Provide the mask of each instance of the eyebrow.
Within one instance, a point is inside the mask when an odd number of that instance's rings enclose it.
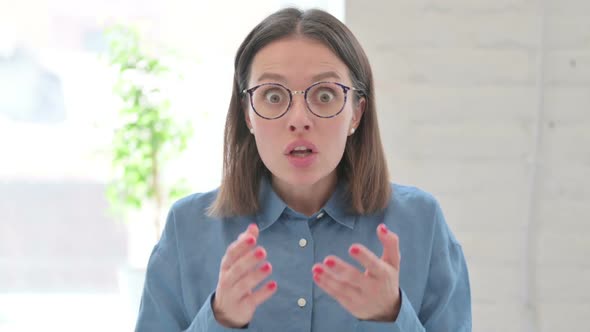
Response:
[[[338,80],[341,80],[341,78],[336,72],[332,71],[327,71],[329,72],[324,72],[316,75],[312,77],[312,82],[317,82],[323,80],[327,78],[334,78]],[[275,73],[263,73],[262,75],[258,77],[257,81],[259,82],[266,79],[271,80],[280,81],[286,83],[287,79],[282,75]]]
[[[271,80],[286,82],[286,78],[283,76],[279,74],[273,73],[263,73],[262,75],[258,77],[257,81],[259,82],[266,79]]]
[[[328,71],[314,76],[312,77],[312,81],[316,82],[321,81],[327,78],[334,78],[338,80],[341,80],[341,78],[336,72],[332,71]]]

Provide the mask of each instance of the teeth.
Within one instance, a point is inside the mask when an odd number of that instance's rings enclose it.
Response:
[[[302,146],[300,146],[295,148],[294,147],[293,151],[307,151],[308,149],[309,148]]]

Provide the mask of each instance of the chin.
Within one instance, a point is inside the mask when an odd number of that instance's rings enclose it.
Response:
[[[314,185],[326,178],[333,172],[323,172],[316,170],[287,169],[283,169],[276,172],[272,172],[273,176],[277,178],[281,181],[293,186],[307,186]]]
[[[267,163],[264,157],[262,159],[270,173],[271,171],[272,177],[286,184],[293,186],[307,186],[314,185],[336,173],[337,162],[332,168],[325,164],[326,160],[316,160],[316,163],[308,167],[302,168],[295,167],[285,160],[271,160]]]

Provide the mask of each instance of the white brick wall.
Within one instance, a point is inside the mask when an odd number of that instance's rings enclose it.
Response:
[[[450,225],[463,245],[470,269],[473,295],[474,331],[582,331],[590,325],[590,0],[549,1],[517,0],[397,0],[379,1],[347,0],[346,21],[368,53],[375,74],[381,131],[394,181],[417,185],[435,194],[440,200]]]

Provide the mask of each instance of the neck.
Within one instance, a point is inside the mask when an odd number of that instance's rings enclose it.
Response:
[[[273,188],[279,197],[290,207],[294,210],[307,216],[311,216],[322,208],[331,196],[337,184],[337,179],[336,172],[334,172],[317,182],[309,185],[301,186],[295,186],[285,182],[273,176],[272,184]]]

